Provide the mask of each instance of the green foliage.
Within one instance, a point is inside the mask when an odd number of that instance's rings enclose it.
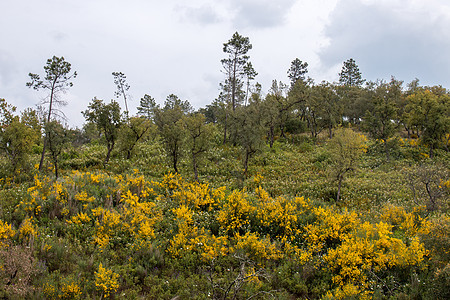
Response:
[[[249,74],[249,71],[245,72],[245,68],[249,60],[248,51],[252,49],[252,45],[248,37],[241,36],[238,32],[235,32],[230,40],[223,45],[223,52],[228,55],[228,58],[222,59],[221,62],[223,66],[226,77],[225,82],[223,86],[226,93],[232,109],[234,111],[239,104],[243,102],[244,95],[245,95],[242,89],[243,81],[243,77],[246,73]]]
[[[10,164],[4,172],[10,172],[12,179],[16,176],[20,169],[26,169],[28,162],[28,158],[32,151],[33,146],[38,137],[36,129],[26,123],[31,122],[34,120],[25,113],[21,117],[13,115],[15,108],[6,103],[5,99],[0,99],[1,116],[0,117],[0,148],[7,158]]]
[[[308,72],[307,67],[308,67],[308,63],[306,62],[302,62],[300,59],[296,58],[291,62],[291,66],[287,73],[288,73],[288,77],[291,81],[291,86],[292,86],[299,80],[305,80],[305,76]]]
[[[122,121],[119,104],[116,101],[112,100],[109,104],[105,104],[101,99],[94,98],[91,102],[86,111],[82,112],[87,121],[92,123],[96,125],[98,131],[103,134],[106,142],[107,148],[107,152],[106,157],[104,161],[104,166],[108,163],[113,149],[117,140],[119,131]]]
[[[149,136],[156,131],[155,125],[148,119],[141,117],[130,117],[128,121],[121,126],[119,130],[118,139],[119,147],[121,152],[126,154],[126,158],[130,160],[135,147],[140,141],[145,140]]]
[[[143,98],[140,99],[140,104],[137,108],[138,112],[139,115],[149,120],[154,120],[155,110],[158,107],[154,98],[147,94],[145,94]]]
[[[187,139],[186,143],[192,160],[192,165],[194,172],[194,179],[198,181],[198,167],[199,159],[208,151],[212,144],[212,137],[214,132],[214,128],[213,124],[205,124],[206,119],[204,115],[198,113],[185,116],[183,120],[185,129],[187,134]]]
[[[51,159],[53,163],[55,172],[55,177],[58,178],[58,161],[63,150],[67,146],[69,139],[68,130],[62,126],[59,122],[55,121],[46,122],[44,127],[48,141],[48,148],[50,153]]]
[[[429,147],[431,158],[433,155],[433,150],[439,147],[450,129],[450,113],[449,109],[450,105],[450,97],[448,93],[441,88],[435,87],[430,89],[420,89],[413,94],[407,97],[408,103],[405,109],[406,113],[406,119],[409,125],[415,127],[420,131],[421,135],[420,139],[423,144]]]
[[[390,156],[390,149],[388,141],[397,131],[397,126],[394,122],[397,118],[397,104],[400,100],[401,96],[401,86],[402,82],[396,81],[393,77],[389,84],[381,82],[376,86],[369,103],[365,115],[363,124],[366,131],[368,131],[373,138],[381,140],[384,146],[387,159],[389,160]]]
[[[163,108],[157,108],[155,115],[155,124],[157,125],[168,158],[171,160],[171,164],[175,172],[178,173],[178,165],[180,158],[182,155],[182,149],[184,138],[184,133],[183,116],[191,111],[191,107],[188,101],[183,101],[175,95],[172,94],[167,97]]]
[[[331,177],[338,182],[338,189],[336,198],[336,202],[340,200],[340,194],[342,183],[347,173],[353,172],[356,168],[358,159],[367,149],[365,143],[368,139],[366,137],[353,131],[350,129],[345,129],[341,128],[336,130],[334,138],[329,143],[332,164],[330,170]]]
[[[60,99],[59,95],[66,92],[69,88],[73,86],[72,79],[76,78],[77,72],[70,74],[71,70],[71,64],[64,59],[64,57],[58,57],[54,56],[50,59],[48,59],[46,65],[44,66],[45,76],[42,80],[38,74],[28,73],[31,81],[26,83],[27,87],[37,90],[43,89],[48,91],[49,95],[42,102],[42,104],[48,104],[48,109],[47,116],[45,121],[50,123],[56,107],[66,105],[66,102]],[[46,150],[48,139],[47,135],[44,140],[44,144],[40,162],[39,165],[39,170],[41,171],[43,166]]]
[[[346,61],[343,64],[342,70],[339,74],[339,83],[346,86],[361,86],[365,81],[362,77],[361,73],[354,59],[351,58]]]

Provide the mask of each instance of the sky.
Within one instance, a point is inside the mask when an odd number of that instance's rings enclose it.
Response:
[[[29,72],[44,75],[46,60],[54,56],[64,57],[78,74],[69,90],[60,97],[68,103],[62,110],[67,117],[67,125],[81,127],[85,121],[80,111],[85,110],[94,97],[108,101],[114,98],[115,87],[112,72],[123,72],[130,87],[130,113],[135,115],[140,99],[148,93],[161,105],[170,93],[190,102],[195,108],[206,107],[220,94],[220,84],[225,78],[220,60],[226,57],[222,47],[236,32],[249,38],[253,47],[249,52],[250,60],[258,74],[256,81],[262,84],[263,92],[268,92],[273,79],[288,83],[287,72],[292,61],[297,58],[308,63],[309,76],[319,83],[324,80],[331,82],[337,81],[343,62],[351,58],[356,61],[364,78],[368,80],[389,80],[393,76],[407,83],[418,77],[422,85],[441,85],[450,89],[450,1],[446,0],[227,0],[216,1],[196,0],[187,1],[179,0],[155,1],[151,0],[0,0],[0,96],[21,111],[28,107],[34,108],[48,94],[44,91],[36,91],[26,87]],[[125,104],[119,99],[122,109]]]

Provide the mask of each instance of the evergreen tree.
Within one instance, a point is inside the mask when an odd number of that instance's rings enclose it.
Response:
[[[344,117],[348,119],[351,123],[359,123],[365,112],[362,85],[365,81],[362,77],[362,75],[355,61],[351,58],[344,62],[341,72],[339,74],[339,82],[341,86],[338,90],[342,102],[344,107]]]
[[[66,92],[68,88],[73,86],[72,80],[77,76],[77,71],[70,74],[71,70],[71,64],[65,61],[64,57],[58,58],[60,57],[53,56],[53,58],[47,60],[46,66],[44,66],[45,76],[42,80],[38,74],[28,73],[31,80],[25,85],[36,90],[44,89],[49,91],[48,97],[44,100],[42,104],[49,104],[48,108],[46,122],[50,122],[52,116],[55,112],[56,107],[66,105],[66,102],[59,98],[60,94]],[[40,171],[42,168],[45,154],[48,141],[48,137],[45,135],[43,149],[39,166]]]
[[[125,114],[127,118],[129,114],[128,106],[127,103],[128,93],[127,93],[130,87],[128,83],[126,81],[126,75],[121,72],[112,72],[112,74],[114,78],[114,85],[115,83],[117,89],[114,94],[116,98],[122,97],[124,98],[125,108]]]
[[[341,72],[339,74],[339,83],[346,86],[361,86],[365,81],[362,77],[362,75],[355,61],[351,57],[350,59],[344,62],[343,65]]]
[[[155,110],[157,106],[156,102],[154,98],[147,94],[145,94],[143,98],[140,99],[140,105],[137,107],[138,115],[142,116],[149,120],[154,120]]]
[[[226,78],[223,87],[227,94],[231,103],[232,110],[234,111],[239,103],[242,102],[243,90],[242,92],[243,79],[246,74],[246,66],[248,76],[255,73],[252,66],[248,64],[249,56],[247,55],[248,51],[252,49],[252,45],[248,37],[241,36],[238,32],[235,32],[230,40],[223,45],[223,52],[229,56],[221,60]],[[251,66],[252,72],[248,72]]]
[[[287,73],[288,73],[288,77],[291,81],[291,87],[299,80],[305,81],[305,76],[308,72],[307,67],[308,67],[308,63],[307,62],[303,62],[299,59],[297,58],[291,62],[291,66]]]

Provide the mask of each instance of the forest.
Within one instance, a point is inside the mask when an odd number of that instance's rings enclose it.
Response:
[[[129,113],[130,84],[123,72],[112,72],[112,78],[117,89],[112,100],[93,98],[82,113],[85,120],[83,128],[70,128],[64,118],[64,95],[76,82],[77,73],[64,58],[54,56],[46,61],[43,75],[31,72],[26,86],[47,95],[36,107],[18,112],[11,99],[0,99],[0,298],[8,299],[450,299],[450,180],[449,176],[450,116],[450,91],[441,86],[422,86],[417,78],[409,84],[395,78],[373,81],[364,80],[355,59],[344,60],[338,82],[316,82],[308,76],[308,64],[295,57],[287,71],[289,83],[274,80],[267,92],[255,81],[257,73],[250,60],[251,40],[236,32],[223,46],[222,72],[224,76],[218,97],[204,108],[194,109],[188,101],[171,93],[161,106],[149,93],[141,97],[136,116]]]

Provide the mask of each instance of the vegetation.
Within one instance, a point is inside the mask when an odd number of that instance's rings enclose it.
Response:
[[[308,63],[295,58],[288,71],[290,86],[275,80],[265,96],[260,85],[251,83],[256,75],[246,53],[252,48],[249,39],[236,33],[223,47],[228,57],[221,62],[226,71],[221,93],[213,103],[195,112],[188,101],[170,94],[162,107],[149,95],[142,96],[137,116],[129,116],[128,108],[123,112],[115,100],[107,104],[95,97],[83,113],[87,122],[82,129],[67,129],[55,115],[41,120],[32,108],[20,113],[4,99],[0,99],[0,297],[16,299],[298,299],[448,299],[450,288],[450,183],[448,163],[450,134],[449,91],[439,86],[425,87],[415,81],[403,89],[403,82],[392,78],[390,82],[365,82],[354,60],[345,61],[339,83],[316,83],[306,76]],[[117,95],[127,101],[128,86],[122,73],[114,72]],[[39,163],[44,156],[49,158],[39,168]]]

